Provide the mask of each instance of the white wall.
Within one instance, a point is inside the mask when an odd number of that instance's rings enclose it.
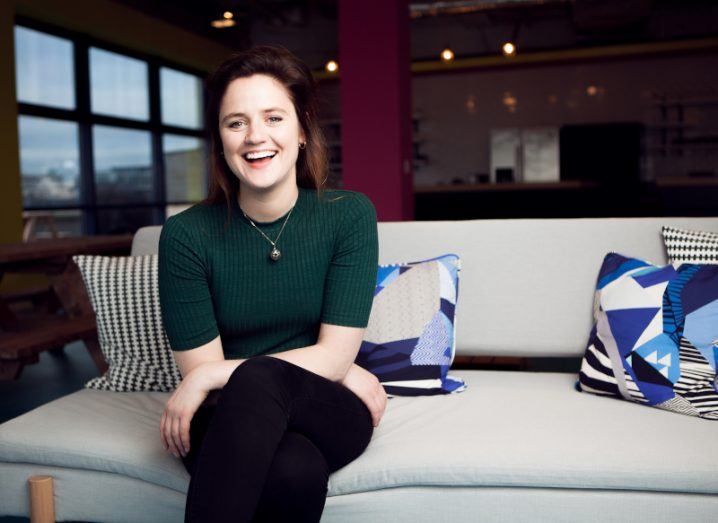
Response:
[[[467,178],[471,173],[489,173],[489,134],[491,128],[560,126],[564,124],[627,121],[639,121],[649,124],[658,122],[659,110],[654,103],[655,95],[667,94],[674,97],[700,98],[708,101],[702,106],[686,106],[685,118],[692,127],[685,132],[718,136],[718,53],[689,56],[643,58],[600,63],[559,65],[524,68],[415,76],[412,83],[414,112],[424,115],[419,134],[426,140],[423,151],[429,158],[429,164],[415,171],[415,184],[420,185],[448,182],[456,177]],[[679,171],[688,168],[685,158],[670,162],[659,160],[658,164],[648,167],[647,177],[685,174]],[[691,161],[700,168],[718,170],[718,159],[715,146],[711,152],[703,148]],[[513,112],[503,102],[510,98],[515,98],[516,106]],[[598,93],[592,97],[587,94],[587,87],[594,85]]]

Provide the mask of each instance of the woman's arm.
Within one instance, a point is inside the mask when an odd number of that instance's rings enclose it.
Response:
[[[317,344],[273,354],[269,356],[287,361],[332,381],[341,382],[356,358],[363,337],[364,329],[326,324],[321,323]],[[206,391],[223,388],[234,370],[246,359],[224,360],[221,342],[219,336],[207,344],[191,350],[173,352],[182,376],[196,381]]]
[[[246,359],[225,360],[220,335],[208,343],[194,349],[172,352],[183,379],[195,381],[204,393],[215,389],[223,388],[232,373]]]
[[[315,345],[272,354],[270,356],[287,361],[328,379],[332,381],[341,382],[344,378],[355,360],[363,338],[365,328],[348,327],[321,323],[318,339]]]

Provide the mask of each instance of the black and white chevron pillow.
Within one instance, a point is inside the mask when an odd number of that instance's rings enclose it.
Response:
[[[672,263],[713,264],[718,264],[718,232],[695,231],[675,228],[667,226],[662,226],[662,232],[663,238],[669,260]]]
[[[80,269],[96,318],[100,347],[110,369],[103,375],[85,383],[86,388],[119,392],[142,391],[159,391],[166,392],[174,390],[181,380],[181,376],[174,360],[162,322],[158,288],[158,270],[157,255],[118,257],[79,255],[72,257]]]

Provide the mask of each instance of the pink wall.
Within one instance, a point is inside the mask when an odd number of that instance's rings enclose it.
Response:
[[[342,132],[342,175],[344,188],[365,193],[376,206],[379,221],[409,220],[413,218],[413,175],[411,163],[411,87],[409,45],[409,23],[408,0],[341,0],[339,4],[339,56]]]

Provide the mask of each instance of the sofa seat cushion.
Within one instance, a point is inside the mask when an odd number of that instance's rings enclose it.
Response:
[[[489,371],[454,371],[469,387],[463,394],[417,397],[396,397],[390,400],[384,417],[364,455],[331,476],[329,496],[405,486],[493,486],[610,489],[718,494],[718,455],[713,448],[718,438],[718,424],[709,421],[576,392],[574,374]],[[0,426],[0,461],[28,463],[115,472],[186,492],[189,478],[179,460],[162,449],[157,422],[169,393],[150,392],[118,393],[85,389],[54,401],[10,421]]]

